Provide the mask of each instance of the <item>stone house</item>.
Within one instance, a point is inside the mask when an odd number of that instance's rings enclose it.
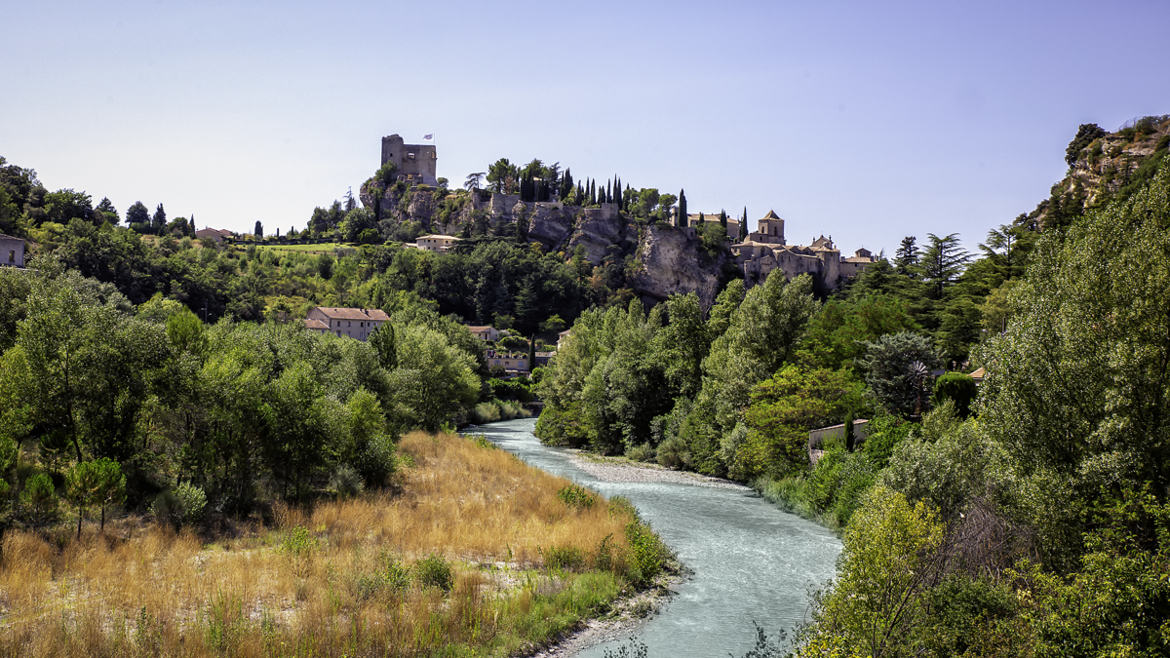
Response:
[[[25,255],[26,243],[23,239],[4,234],[0,234],[0,267],[12,267],[21,268],[25,267]]]
[[[225,229],[217,229],[206,227],[195,232],[195,237],[202,241],[222,242],[226,239],[235,237],[234,233]]]
[[[417,248],[427,250],[436,253],[442,253],[448,251],[460,241],[460,238],[455,236],[438,234],[432,234],[419,237],[413,245]]]
[[[304,322],[307,329],[324,333],[332,333],[338,336],[345,336],[359,340],[366,341],[371,333],[391,318],[381,309],[370,309],[327,307],[315,307],[308,312]]]
[[[487,342],[494,342],[498,340],[502,334],[492,326],[481,326],[465,325],[471,334],[480,341]]]
[[[381,165],[392,162],[396,165],[398,179],[413,183],[419,183],[429,185],[437,185],[436,169],[437,163],[437,151],[435,145],[405,144],[403,138],[397,134],[382,137],[381,152]]]
[[[528,355],[524,353],[517,353],[499,352],[489,349],[484,352],[485,359],[489,368],[499,368],[511,373],[525,373],[529,371]]]
[[[719,213],[687,213],[687,226],[698,229],[700,222],[700,216],[702,216],[702,224],[719,223]],[[726,231],[728,239],[734,241],[738,240],[740,227],[740,221],[729,217],[727,221]]]

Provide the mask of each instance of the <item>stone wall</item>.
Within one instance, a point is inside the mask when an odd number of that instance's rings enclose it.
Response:
[[[382,137],[381,162],[382,166],[391,161],[398,167],[398,175],[406,180],[432,185],[437,185],[437,151],[435,145],[405,144],[403,140],[398,134]]]

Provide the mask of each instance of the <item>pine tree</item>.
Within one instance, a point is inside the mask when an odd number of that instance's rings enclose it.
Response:
[[[165,231],[166,223],[166,214],[162,203],[160,203],[157,207],[152,219],[151,226],[151,232],[157,235],[161,235]]]
[[[900,245],[896,253],[894,263],[898,271],[909,276],[915,276],[916,267],[919,261],[920,252],[916,244],[916,236],[906,236],[902,240]]]

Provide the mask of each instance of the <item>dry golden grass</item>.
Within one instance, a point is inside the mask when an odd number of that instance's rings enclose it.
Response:
[[[311,511],[281,509],[274,529],[205,547],[195,535],[146,526],[115,540],[88,535],[59,551],[34,533],[10,532],[4,538],[0,555],[0,655],[58,656],[63,655],[502,655],[549,639],[585,615],[596,613],[619,593],[631,554],[625,531],[631,515],[603,500],[584,510],[564,504],[556,494],[570,483],[527,466],[509,454],[453,435],[433,436],[417,433],[404,437],[399,448],[416,462],[402,474],[402,493],[320,504]],[[418,562],[432,555],[445,557],[451,567],[449,591],[420,582]],[[584,558],[581,574],[542,569],[550,548]]]

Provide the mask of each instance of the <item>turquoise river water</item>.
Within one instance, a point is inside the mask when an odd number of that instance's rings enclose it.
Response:
[[[776,508],[746,487],[695,482],[619,481],[597,478],[576,465],[570,452],[542,445],[532,433],[535,419],[519,419],[470,428],[467,432],[480,434],[534,466],[611,496],[626,496],[693,574],[675,587],[676,594],[667,599],[659,613],[631,632],[648,646],[650,657],[742,655],[755,644],[754,620],[771,634],[780,629],[789,631],[808,618],[810,593],[833,577],[841,545],[837,537],[822,527]],[[607,649],[616,650],[630,633],[584,648],[577,657],[600,658]]]

